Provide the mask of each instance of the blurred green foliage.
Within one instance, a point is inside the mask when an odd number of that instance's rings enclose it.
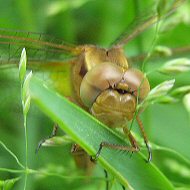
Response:
[[[124,31],[127,26],[136,16],[141,15],[143,11],[151,8],[152,0],[121,0],[117,1],[113,0],[106,1],[98,0],[59,0],[61,1],[41,0],[0,0],[0,28],[41,32],[60,38],[70,43],[79,44],[96,44],[100,46],[106,47],[111,43]],[[190,142],[190,125],[189,98],[187,98],[175,104],[171,104],[162,105],[158,104],[150,106],[142,115],[144,125],[150,141],[154,144],[158,145],[163,148],[155,148],[153,152],[153,161],[163,173],[177,189],[190,189],[190,150],[189,146]],[[32,104],[29,114],[28,120],[29,152],[29,167],[33,169],[41,169],[41,171],[50,171],[72,177],[65,179],[53,176],[45,177],[42,175],[29,175],[27,183],[27,189],[39,190],[64,189],[105,189],[105,180],[96,180],[96,176],[104,178],[104,171],[98,164],[93,172],[92,179],[77,179],[77,176],[84,175],[76,167],[73,159],[70,153],[71,145],[69,144],[61,147],[47,148],[42,148],[39,153],[35,156],[35,149],[40,139],[44,138],[51,133],[53,122],[43,114]],[[0,140],[4,142],[18,157],[24,164],[25,157],[23,119],[20,100],[20,86],[18,80],[18,74],[13,68],[8,71],[3,70],[0,73]],[[177,9],[177,13],[165,21],[156,45],[167,46],[172,48],[185,46],[189,45],[190,17],[190,4],[187,0],[186,4]],[[152,27],[127,45],[125,49],[127,56],[137,55],[149,52],[152,42],[155,37],[155,27]],[[166,80],[176,78],[175,87],[190,85],[190,72],[185,72],[178,75],[170,76],[159,73],[153,73],[148,76],[152,87]],[[5,168],[18,169],[16,163],[10,155],[0,146],[0,168]],[[159,58],[155,60],[149,60],[146,64],[146,71],[150,71],[160,67],[166,60],[171,58]],[[21,175],[8,172],[0,172],[0,190],[2,181],[18,177]],[[11,189],[23,189],[24,180],[15,181],[15,186]],[[176,54],[175,57],[184,57],[189,58],[189,51],[184,54]],[[120,184],[115,183],[112,189],[121,189]],[[136,65],[141,65],[141,61],[132,64]],[[136,125],[132,129],[138,133]],[[60,135],[64,133],[59,131]],[[175,152],[170,154],[171,150]]]

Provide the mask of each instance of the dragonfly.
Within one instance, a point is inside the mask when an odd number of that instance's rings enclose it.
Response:
[[[99,120],[111,128],[122,128],[124,133],[129,139],[131,146],[116,145],[102,140],[95,156],[90,159],[93,161],[97,160],[103,148],[108,148],[134,152],[138,152],[140,149],[136,140],[129,129],[126,125],[127,122],[136,119],[143,138],[148,151],[148,156],[147,161],[150,162],[152,158],[151,148],[140,117],[143,110],[141,110],[136,114],[137,105],[146,98],[150,90],[150,85],[148,79],[142,71],[130,67],[127,56],[125,55],[124,48],[127,44],[148,28],[173,12],[178,6],[182,4],[183,0],[175,0],[170,8],[160,13],[157,11],[148,13],[139,17],[126,29],[124,33],[120,36],[111,44],[109,48],[102,48],[95,45],[74,45],[66,43],[59,39],[54,39],[47,35],[32,32],[16,31],[5,29],[0,29],[0,41],[3,51],[0,58],[0,66],[6,68],[13,66],[19,62],[20,53],[23,47],[27,49],[28,63],[28,67],[35,71],[48,71],[57,73],[51,76],[55,87],[70,100],[89,112]],[[73,155],[84,155],[85,152],[79,145],[75,144],[72,148]],[[67,87],[60,85],[59,73],[63,84],[67,83]],[[57,127],[55,127],[52,137],[55,133]],[[78,161],[81,165],[80,158]]]

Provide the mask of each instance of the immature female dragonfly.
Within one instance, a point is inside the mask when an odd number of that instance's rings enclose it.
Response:
[[[106,142],[102,142],[97,153],[93,159],[96,160],[100,154],[103,147],[124,150],[134,152],[139,151],[139,147],[135,139],[126,125],[127,121],[131,121],[135,116],[148,151],[148,161],[151,161],[152,156],[151,151],[146,134],[144,130],[143,125],[139,117],[141,111],[137,114],[135,114],[137,105],[140,102],[146,97],[150,90],[150,86],[148,80],[141,71],[133,68],[129,68],[128,61],[124,52],[123,47],[146,29],[174,11],[184,0],[175,0],[171,6],[171,7],[161,13],[157,12],[153,13],[152,12],[138,18],[108,49],[102,48],[92,45],[84,45],[76,46],[59,42],[57,43],[41,39],[45,36],[36,33],[26,32],[18,32],[2,29],[0,31],[0,44],[5,46],[4,52],[6,53],[1,55],[1,64],[6,66],[11,64],[18,63],[18,59],[20,55],[20,50],[24,47],[27,49],[29,66],[33,68],[33,70],[37,69],[64,72],[64,79],[71,84],[68,89],[63,88],[62,93],[72,101],[79,105],[105,124],[112,128],[120,127],[123,128],[123,132],[127,135],[132,146],[125,146],[113,144]],[[53,59],[47,62],[44,61],[44,56],[47,60],[52,55],[57,56],[64,61],[56,61]],[[80,146],[76,145],[72,149],[74,154],[82,150]]]

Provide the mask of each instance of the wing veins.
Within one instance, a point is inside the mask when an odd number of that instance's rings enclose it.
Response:
[[[82,48],[81,46],[77,47],[69,47],[65,45],[61,44],[57,44],[45,41],[40,41],[35,39],[23,37],[12,36],[10,35],[11,36],[7,35],[1,35],[0,33],[0,37],[1,39],[18,40],[16,41],[35,43],[38,45],[50,47],[56,48],[61,50],[65,50],[66,51],[74,54],[78,54],[80,50],[81,52]]]
[[[146,13],[148,14],[143,15],[143,14],[138,16],[142,19],[139,19],[135,18],[132,22],[127,28],[112,44],[112,46],[117,46],[121,47],[125,45],[149,27],[154,24],[158,22],[169,15],[179,6],[186,0],[175,0],[172,5],[168,10],[166,10],[160,14],[159,15],[158,10],[153,12],[154,11]]]

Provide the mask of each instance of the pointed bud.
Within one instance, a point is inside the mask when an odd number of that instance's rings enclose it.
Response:
[[[26,71],[26,51],[24,47],[21,54],[21,56],[19,64],[19,76],[21,84],[23,83],[25,77]]]
[[[190,59],[184,58],[177,58],[179,59],[175,59],[167,62],[158,70],[161,72],[165,74],[177,74],[183,72],[190,71]]]
[[[171,92],[171,96],[179,98],[182,97],[187,94],[190,93],[190,85],[186,85],[188,86],[183,86],[175,89]]]
[[[172,53],[171,49],[165,46],[156,46],[154,50],[154,54],[156,54],[167,57],[172,55]]]
[[[32,71],[29,72],[31,73],[28,73],[24,81],[22,95],[22,101],[23,99],[24,103],[29,95],[29,85],[32,75]]]
[[[138,110],[141,107],[146,107],[150,105],[150,104],[159,103],[167,103],[176,102],[177,100],[172,97],[168,96],[168,92],[170,91],[173,86],[175,82],[175,79],[167,81],[165,81],[162,83],[158,85],[150,91],[148,95],[140,105],[139,103]]]

